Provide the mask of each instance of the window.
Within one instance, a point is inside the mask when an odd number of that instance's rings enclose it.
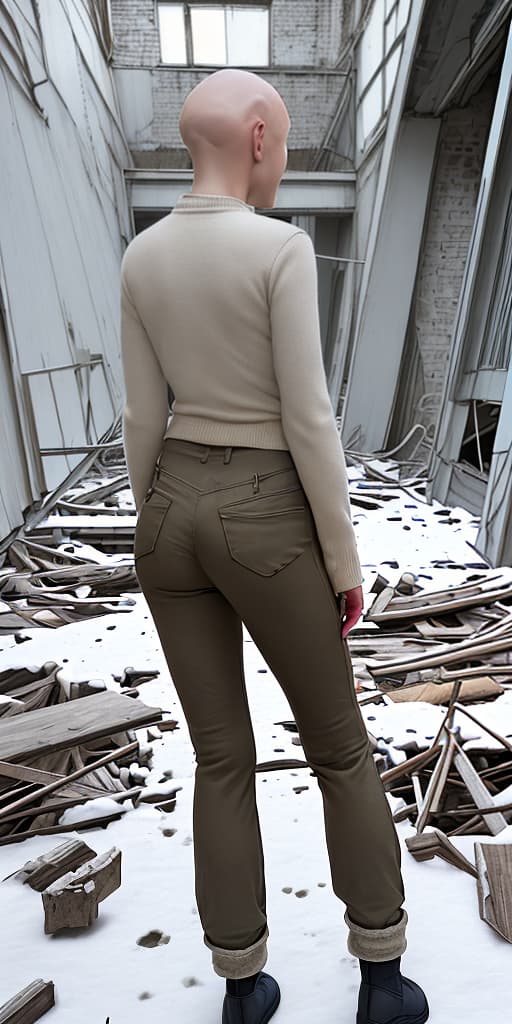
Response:
[[[185,66],[204,64],[224,66],[269,66],[269,20],[270,10],[268,4],[250,2],[235,4],[203,3],[198,2],[182,3],[158,2],[158,10],[161,56],[162,63],[181,64]]]
[[[366,142],[382,120],[389,106],[401,56],[403,37],[409,16],[410,0],[374,0],[358,49],[358,125],[359,145],[362,150]]]

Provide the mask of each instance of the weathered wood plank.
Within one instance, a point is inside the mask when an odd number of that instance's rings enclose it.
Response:
[[[82,840],[68,840],[49,851],[32,860],[28,861],[10,876],[28,885],[34,890],[40,892],[62,875],[77,868],[88,860],[96,856],[96,852]]]
[[[27,986],[11,999],[0,1007],[0,1024],[32,1024],[36,1021],[55,1004],[53,981],[45,982],[41,979],[37,979]]]
[[[65,784],[68,789],[70,782],[74,784],[77,779],[106,764],[138,748],[138,740],[109,752],[91,764],[86,765],[82,763],[80,767],[65,777]],[[27,794],[0,809],[0,823],[19,809],[39,800],[57,790],[62,790],[63,786],[61,779],[56,780],[58,781],[47,784],[37,791]]]
[[[39,757],[48,753],[84,743],[94,738],[112,735],[127,728],[134,728],[156,722],[162,717],[162,709],[147,706],[139,699],[130,698],[110,690],[16,716],[4,722],[0,720],[0,761],[25,761],[31,757]]]
[[[480,917],[488,923],[495,931],[509,942],[512,942],[512,848],[510,844],[495,844],[475,842],[474,847],[476,867],[478,872],[477,885]]]
[[[86,863],[58,878],[41,892],[45,915],[45,934],[52,934],[64,928],[87,927],[98,917],[98,904],[118,888],[121,883],[121,851],[114,846],[110,850],[98,855]]]
[[[431,859],[436,855],[473,876],[478,878],[478,872],[474,866],[450,841],[444,832],[434,827],[432,832],[422,833],[407,837],[405,841],[409,852],[419,861]]]

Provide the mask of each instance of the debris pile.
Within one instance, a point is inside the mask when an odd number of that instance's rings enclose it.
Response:
[[[40,671],[8,670],[0,675],[0,736],[0,846],[36,834],[47,834],[106,823],[124,813],[122,802],[144,800],[144,770],[152,756],[152,745],[136,739],[135,729],[161,723],[162,709],[147,706],[138,697],[106,689],[102,681],[95,681],[90,691],[86,685],[70,692],[58,681],[62,669],[55,663],[47,663]],[[85,803],[90,804],[80,826],[80,816],[66,817],[65,811]],[[161,802],[166,794],[160,793],[150,799]],[[127,678],[131,681],[134,670],[129,669]]]
[[[415,583],[411,573],[404,574],[394,588],[379,574],[371,590],[377,595],[349,639],[355,674],[360,682],[364,681],[384,692],[389,692],[394,700],[432,700],[433,704],[449,701],[453,680],[465,680],[460,700],[470,700],[496,697],[503,692],[502,682],[512,681],[512,569],[479,571],[470,575],[465,582],[443,590],[427,591]]]

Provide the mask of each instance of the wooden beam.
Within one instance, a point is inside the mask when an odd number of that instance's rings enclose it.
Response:
[[[83,744],[92,739],[112,735],[127,729],[139,727],[161,721],[162,709],[147,706],[139,699],[130,698],[107,689],[103,692],[15,716],[4,722],[0,720],[0,761],[20,762],[32,757],[40,757],[45,754]]]

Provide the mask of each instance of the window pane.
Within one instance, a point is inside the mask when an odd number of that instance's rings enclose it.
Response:
[[[401,31],[405,26],[407,22],[409,16],[410,4],[410,0],[400,0],[399,11],[398,15],[397,28],[397,33]]]
[[[191,21],[193,45],[193,63],[226,65],[225,14],[224,9],[212,9],[191,7]]]
[[[245,10],[228,6],[226,10],[228,49],[228,64],[241,65],[268,65],[269,61],[268,44],[268,21],[269,13],[268,8],[254,8]]]
[[[387,53],[395,40],[397,33],[396,24],[397,26],[397,8],[393,13],[386,24],[385,33],[385,48]]]
[[[382,79],[382,75],[379,75],[361,102],[361,115],[363,139],[366,140],[380,120],[382,115],[382,90],[383,86]]]
[[[383,51],[383,44],[384,0],[375,0],[370,18],[360,44],[360,70],[359,87],[361,92],[382,62],[384,56]]]
[[[161,56],[162,63],[187,63],[186,54],[184,15],[184,7],[182,3],[175,4],[158,3],[158,10]]]
[[[389,106],[401,56],[402,48],[402,42],[389,58],[386,65],[385,72],[385,104],[386,108]]]

